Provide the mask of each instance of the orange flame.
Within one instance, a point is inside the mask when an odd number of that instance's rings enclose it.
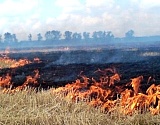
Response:
[[[97,82],[94,78],[90,79],[85,76],[82,77],[82,81],[79,79],[75,81],[75,82],[71,84],[67,84],[65,87],[61,87],[57,89],[53,90],[53,94],[63,94],[68,98],[72,99],[74,101],[83,100],[87,100],[88,97],[90,101],[87,101],[88,104],[93,106],[95,107],[100,106],[103,110],[111,112],[113,109],[118,103],[122,110],[121,112],[125,114],[129,114],[131,115],[136,111],[144,112],[148,110],[154,115],[159,113],[160,111],[160,85],[155,86],[157,85],[154,84],[149,87],[146,92],[148,94],[139,93],[139,90],[142,79],[143,81],[143,76],[140,76],[136,78],[131,79],[131,84],[130,84],[133,89],[126,89],[122,87],[117,84],[114,83],[119,82],[120,82],[120,77],[118,73],[113,74],[112,70],[108,70],[102,71],[99,68],[98,72],[103,72],[103,76],[101,78],[99,82]],[[120,99],[115,98],[116,94],[117,95],[120,94]],[[111,72],[111,74],[107,75],[108,73],[106,72]],[[155,107],[152,106],[154,105]]]
[[[0,77],[0,87],[5,88],[6,88],[10,87],[11,83],[11,76],[8,74],[5,76]]]
[[[20,86],[19,86],[14,90],[19,91],[20,91],[24,89],[29,86],[33,87],[37,87],[39,84],[37,80],[39,77],[40,79],[39,71],[38,70],[34,70],[35,75],[33,76],[28,76],[26,77],[26,81]]]
[[[10,66],[10,68],[14,68],[23,66],[27,64],[30,64],[32,62],[27,59],[21,59],[15,62],[15,63]]]
[[[15,89],[11,89],[10,86],[12,86],[11,80],[11,76],[8,75],[8,74],[4,77],[0,77],[0,86],[3,90],[1,91],[4,93],[13,93],[17,91],[21,91],[27,88],[28,87],[37,87],[39,86],[38,79],[39,78],[40,78],[39,72],[40,71],[36,70],[35,69],[34,74],[33,76],[30,75],[26,77],[26,81],[19,86],[14,88]]]
[[[64,85],[66,86],[64,87],[60,87],[52,91],[53,94],[62,94],[67,98],[71,99],[73,101],[77,101],[82,100],[89,104],[90,105],[95,107],[99,107],[104,111],[110,112],[114,110],[117,104],[120,108],[122,113],[131,115],[136,111],[143,112],[149,111],[152,113],[151,114],[155,115],[160,113],[160,85],[157,85],[153,84],[147,89],[145,93],[140,93],[139,88],[140,90],[141,83],[143,79],[143,76],[139,76],[131,79],[131,83],[129,84],[120,84],[120,76],[116,71],[115,69],[107,69],[103,70],[97,69],[99,70],[95,71],[102,74],[99,81],[98,81],[93,78],[89,78],[85,76],[81,75],[81,79],[77,79],[76,81],[71,84]],[[39,86],[38,78],[39,79],[40,78],[39,71],[35,70],[33,75],[26,76],[26,80],[22,85],[12,89],[10,89],[10,86],[12,86],[11,77],[8,73],[6,76],[4,76],[0,77],[0,87],[3,88],[3,92],[6,93],[13,93],[17,91],[21,91],[26,89],[25,88],[29,86],[31,87],[35,87]],[[19,66],[25,63],[29,63],[31,62],[21,60],[16,66],[19,65]],[[39,62],[40,60],[36,58],[35,61]],[[126,86],[130,86],[127,88],[126,90]]]
[[[131,84],[133,88],[135,96],[136,95],[137,95],[139,90],[140,84],[143,79],[143,76],[139,76],[139,77],[131,79],[132,80]]]

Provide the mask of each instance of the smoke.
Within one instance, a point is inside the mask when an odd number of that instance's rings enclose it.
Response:
[[[99,50],[99,49],[97,50],[81,50],[67,51],[59,53],[59,55],[59,57],[54,61],[48,65],[47,66],[47,67],[51,65],[61,65],[78,64],[99,64],[114,63],[131,62],[141,61],[146,59],[147,57],[141,55],[143,55],[140,51],[136,50],[132,51],[134,50],[117,49],[113,49],[109,50],[110,49],[105,49]],[[58,53],[54,53],[57,54],[58,54]]]
[[[18,50],[18,52],[24,51],[31,52],[48,52],[52,51],[53,55],[52,58],[53,62],[49,64],[45,67],[47,67],[51,65],[59,65],[80,64],[98,64],[113,63],[134,62],[140,61],[148,59],[152,57],[159,56],[159,49],[155,47],[159,45],[156,41],[160,38],[159,36],[157,37],[148,37],[144,38],[136,37],[138,38],[133,37],[132,39],[125,38],[121,39],[120,38],[116,38],[112,41],[106,43],[106,41],[98,41],[94,40],[86,42],[87,41],[68,41],[64,40],[52,41],[25,41],[17,43],[16,42],[0,43],[1,44],[0,49],[5,49],[7,45],[11,50],[13,49]],[[140,40],[136,42],[135,43],[136,40]],[[153,38],[155,39],[153,42]]]

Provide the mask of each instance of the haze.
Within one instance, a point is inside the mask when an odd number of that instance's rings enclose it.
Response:
[[[58,30],[64,32],[67,30],[74,32],[81,32],[85,31],[89,32],[100,31],[111,31],[117,37],[123,37],[128,30],[133,29],[135,32],[135,36],[145,36],[160,35],[160,28],[158,27],[160,24],[160,0],[93,0],[34,0],[0,0],[0,34],[4,34],[6,32],[16,33],[18,40],[24,40],[28,38],[28,34],[32,33],[33,39],[37,39],[37,34],[40,33],[44,35],[46,31],[54,30]]]

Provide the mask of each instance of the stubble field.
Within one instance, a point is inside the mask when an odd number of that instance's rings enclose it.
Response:
[[[69,50],[68,48],[63,51],[28,52],[27,53],[23,52],[13,53],[11,52],[7,53],[7,58],[3,60],[1,57],[0,69],[1,83],[0,81],[1,88],[0,101],[1,99],[0,109],[1,113],[0,118],[0,124],[93,124],[136,124],[159,124],[160,120],[159,110],[159,98],[160,68],[160,58],[159,47],[155,48],[150,48],[110,49],[80,50]],[[147,110],[141,111],[140,107],[144,110],[143,105],[139,106],[140,101],[145,102],[143,99],[136,101],[132,98],[140,98],[139,95],[142,95],[148,99],[149,94],[146,92],[151,85],[155,85],[157,95],[155,100],[151,99],[150,104],[146,103],[145,104]],[[132,101],[134,100],[130,105],[126,104],[127,109],[124,109],[123,105],[120,104],[122,97],[122,93],[126,90],[130,90],[131,94],[128,98]],[[84,92],[91,92],[90,89],[94,86],[98,87],[106,93],[106,91],[111,90],[111,95],[105,96],[101,93],[91,93],[84,97]],[[117,73],[120,79],[114,79],[113,85],[109,80]],[[25,59],[25,61],[19,61],[25,63],[24,65],[20,65],[12,66],[21,59]],[[133,83],[133,78],[141,78],[140,83]],[[93,98],[95,101],[99,100],[102,102],[90,103]],[[111,101],[111,106],[106,105],[107,101]],[[71,85],[81,86],[78,89]],[[138,84],[138,90],[133,86]],[[71,95],[67,92],[72,90]],[[95,80],[98,84],[98,86],[95,85]],[[68,88],[70,84],[72,89]],[[11,61],[4,61],[7,59]],[[105,80],[100,78],[107,78]],[[10,78],[8,81],[5,79]],[[7,81],[7,85],[5,85],[6,81]]]

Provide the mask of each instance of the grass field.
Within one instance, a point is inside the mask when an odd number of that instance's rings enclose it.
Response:
[[[80,101],[78,102],[74,102],[68,98],[66,98],[62,95],[57,94],[53,94],[52,89],[48,90],[44,90],[36,92],[30,89],[26,90],[28,91],[25,90],[17,92],[13,94],[6,94],[1,92],[1,89],[0,92],[0,125],[160,125],[160,114],[158,115],[153,115],[149,112],[146,112],[142,114],[136,112],[130,116],[131,115],[125,115],[121,113],[121,107],[116,106],[113,110],[112,112],[105,112],[105,113],[99,108],[95,108],[91,106],[87,105],[87,103],[85,102]],[[0,59],[0,67],[3,68],[7,68],[11,66],[13,64],[17,62],[15,61],[8,61]]]
[[[118,112],[121,110],[117,107],[114,112],[110,113],[104,113],[99,110],[101,109],[91,107],[84,102],[78,102],[76,103],[59,95],[53,95],[50,89],[47,91],[42,91],[37,93],[33,91],[27,92],[29,91],[26,91],[18,92],[12,95],[8,94],[4,94],[0,93],[0,125],[55,125],[108,125],[156,125],[160,124],[160,115],[156,115],[154,116],[149,113],[141,114],[136,113],[131,116],[124,115]]]
[[[14,64],[16,61],[13,60],[0,58],[0,68],[7,68]]]

